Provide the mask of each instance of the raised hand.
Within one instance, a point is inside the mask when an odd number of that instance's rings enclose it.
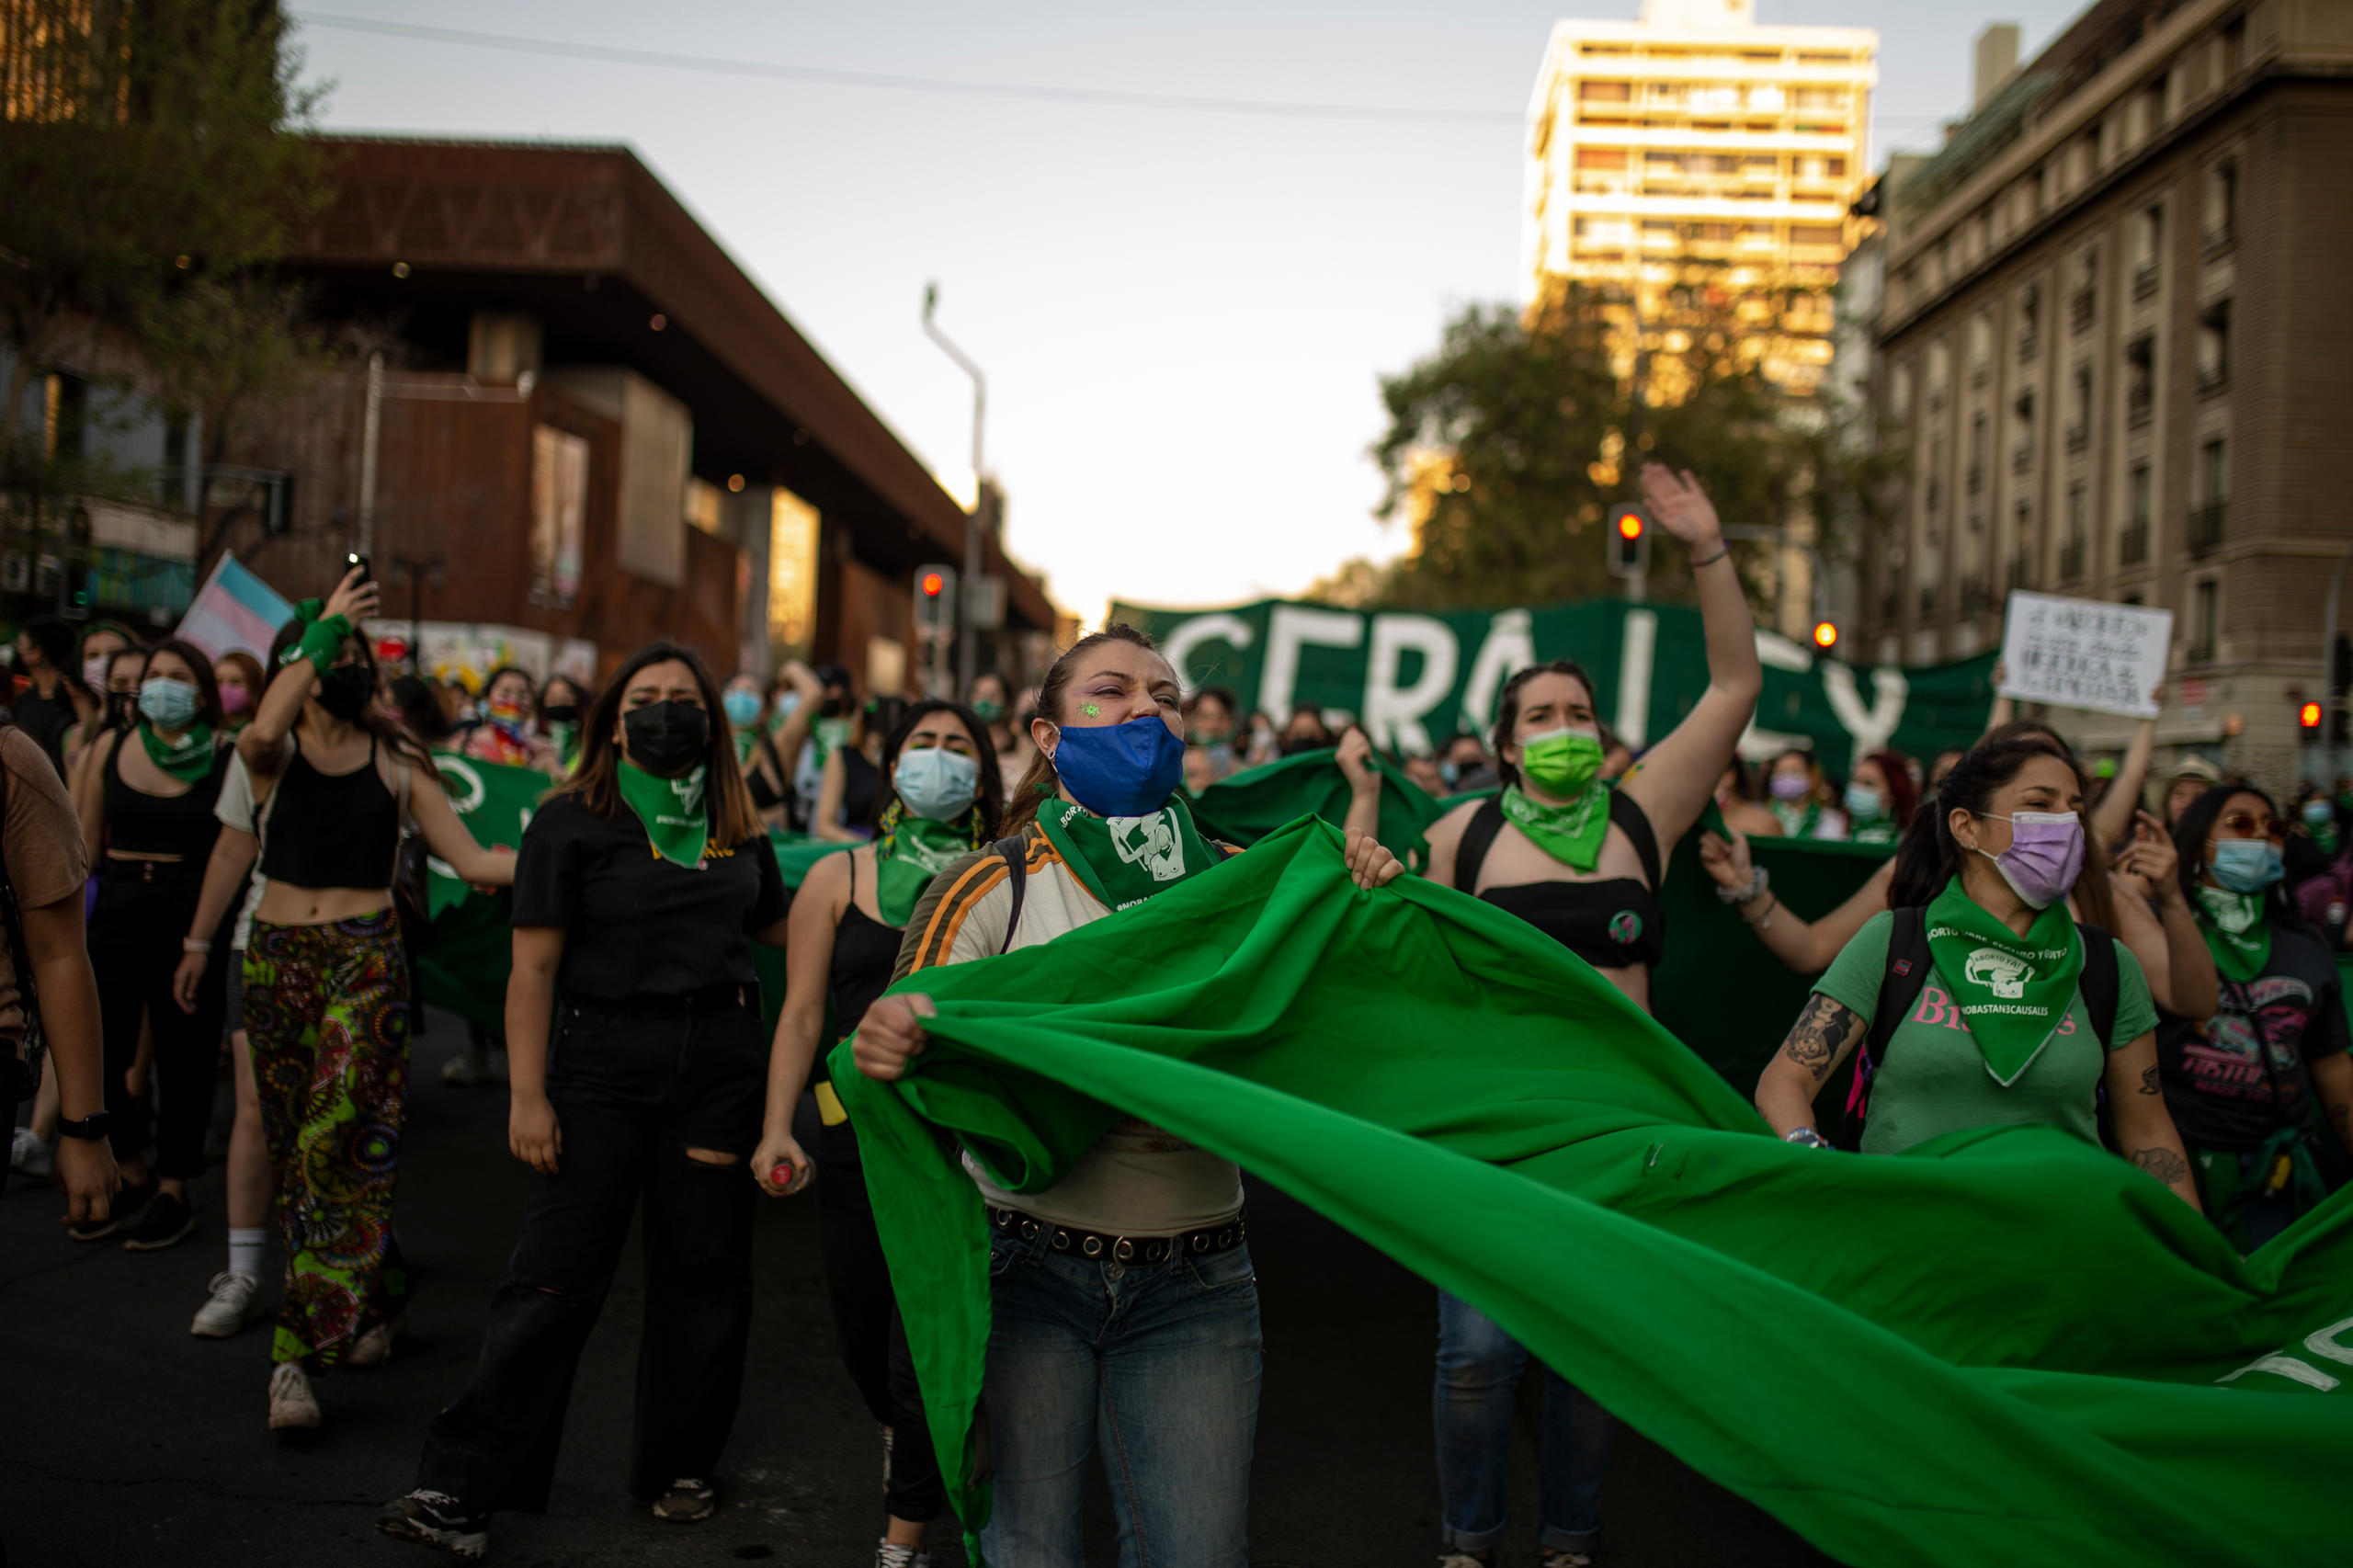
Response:
[[[1721,525],[1715,508],[1690,471],[1683,471],[1679,476],[1659,462],[1646,462],[1641,470],[1640,482],[1645,506],[1656,524],[1699,554],[1713,554],[1722,542]]]
[[[1378,793],[1381,777],[1373,763],[1372,748],[1367,734],[1359,728],[1352,725],[1341,739],[1336,750],[1336,764],[1357,793]]]
[[[355,627],[378,613],[379,585],[372,579],[362,581],[362,569],[355,565],[346,574],[327,600],[323,613],[327,617],[341,615]]]

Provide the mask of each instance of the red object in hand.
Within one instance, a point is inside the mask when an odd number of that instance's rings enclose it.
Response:
[[[778,1187],[790,1187],[794,1177],[794,1168],[787,1162],[779,1162],[771,1170],[771,1182]]]

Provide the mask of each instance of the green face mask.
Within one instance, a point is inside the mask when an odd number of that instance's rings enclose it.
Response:
[[[1524,742],[1518,769],[1529,781],[1550,795],[1565,799],[1581,793],[1595,780],[1603,759],[1603,750],[1597,732],[1564,728],[1534,736]]]

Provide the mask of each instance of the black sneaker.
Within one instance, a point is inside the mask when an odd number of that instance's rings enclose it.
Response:
[[[378,1528],[385,1534],[430,1545],[462,1557],[479,1560],[486,1555],[489,1514],[469,1513],[457,1499],[443,1493],[419,1489],[388,1504],[378,1517]]]
[[[193,1231],[193,1210],[182,1198],[167,1193],[159,1193],[147,1206],[144,1212],[131,1229],[124,1244],[126,1250],[140,1251],[164,1250],[182,1241]]]
[[[136,1219],[159,1192],[159,1179],[151,1175],[145,1182],[136,1187],[126,1184],[113,1197],[107,1218],[74,1222],[67,1227],[68,1237],[78,1242],[92,1242],[112,1235]]]

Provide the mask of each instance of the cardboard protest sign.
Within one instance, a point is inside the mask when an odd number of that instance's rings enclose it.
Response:
[[[2000,696],[2148,719],[2158,713],[2149,693],[2164,679],[2172,618],[2168,610],[2013,591],[2007,598]]]

